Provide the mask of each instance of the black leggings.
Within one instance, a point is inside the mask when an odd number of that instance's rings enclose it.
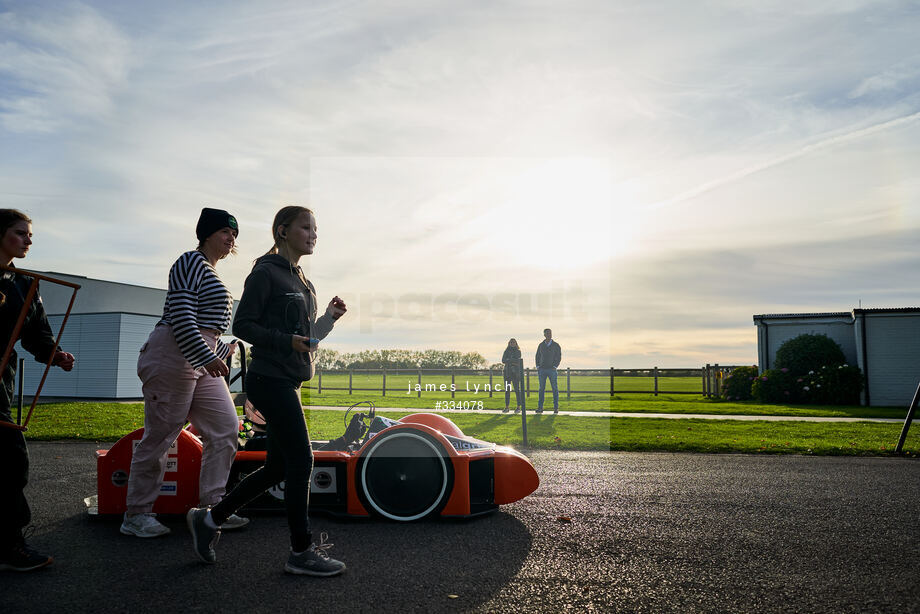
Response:
[[[284,498],[291,535],[291,547],[296,552],[304,551],[310,546],[312,539],[308,515],[309,488],[313,463],[313,456],[298,389],[288,380],[268,377],[250,372],[246,377],[246,388],[249,399],[266,420],[267,442],[267,455],[265,465],[245,478],[212,509],[212,517],[217,524],[221,524],[235,511],[281,481],[285,481]]]
[[[0,489],[0,551],[4,552],[21,540],[21,529],[31,521],[31,511],[24,494],[24,489],[28,481],[29,461],[25,438],[23,432],[5,427],[0,427]]]

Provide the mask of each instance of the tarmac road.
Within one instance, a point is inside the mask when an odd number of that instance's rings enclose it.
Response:
[[[53,567],[30,574],[0,573],[0,609],[4,612],[408,612],[705,611],[920,612],[920,517],[920,462],[905,459],[539,451],[531,455],[543,483],[535,494],[490,516],[462,521],[435,520],[407,525],[315,517],[313,530],[329,532],[333,555],[345,560],[349,568],[340,578],[320,579],[288,576],[281,571],[287,548],[286,524],[282,516],[254,516],[250,528],[220,538],[217,564],[209,566],[196,561],[182,518],[165,519],[174,534],[149,541],[119,535],[117,518],[88,518],[81,499],[95,491],[94,443],[30,443],[33,469],[28,495],[35,511],[33,545],[56,556]]]

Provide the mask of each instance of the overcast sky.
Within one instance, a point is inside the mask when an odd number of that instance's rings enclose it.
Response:
[[[850,0],[649,2],[597,1],[370,2],[0,2],[0,206],[23,209],[34,218],[35,246],[20,266],[163,288],[175,257],[195,245],[194,227],[201,206],[226,208],[241,221],[240,254],[221,262],[217,269],[237,298],[252,260],[270,247],[270,219],[283,204],[304,204],[315,210],[320,235],[315,255],[302,260],[324,303],[335,293],[347,299],[350,313],[324,345],[340,351],[392,348],[478,351],[496,363],[509,337],[517,337],[530,358],[547,325],[563,347],[563,367],[694,367],[707,362],[743,364],[756,362],[755,314],[918,306],[920,203],[920,9],[918,3]]]

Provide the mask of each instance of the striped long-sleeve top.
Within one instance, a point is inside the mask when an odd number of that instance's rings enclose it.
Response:
[[[215,352],[210,349],[200,333],[201,328],[224,332],[230,324],[233,301],[232,296],[211,265],[200,251],[194,250],[182,254],[170,269],[167,295],[162,318],[158,324],[171,324],[175,339],[183,355],[193,368],[202,367],[217,358],[224,360],[229,353],[229,347],[218,340]]]

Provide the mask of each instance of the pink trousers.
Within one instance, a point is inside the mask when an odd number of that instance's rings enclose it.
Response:
[[[206,506],[216,504],[224,494],[229,473],[238,445],[238,417],[224,378],[209,376],[203,368],[193,369],[181,352],[175,340],[171,325],[156,326],[141,349],[137,368],[142,384],[145,405],[144,434],[133,454],[127,492],[127,513],[133,514],[150,512],[159,494],[166,466],[167,453],[187,420],[191,422],[202,440],[203,448],[199,485],[199,504]],[[213,349],[218,337],[213,331],[201,331],[205,341]]]

